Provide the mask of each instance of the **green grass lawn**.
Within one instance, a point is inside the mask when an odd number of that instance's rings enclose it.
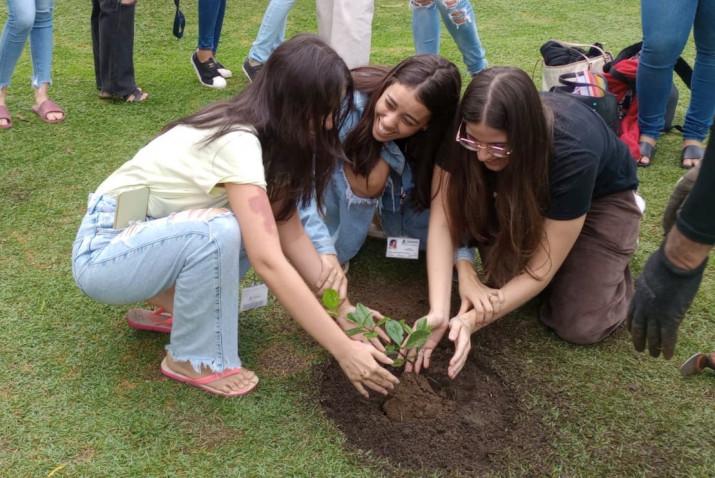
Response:
[[[371,476],[393,473],[379,459],[350,449],[338,429],[322,414],[311,368],[326,361],[328,356],[295,326],[278,304],[247,313],[241,320],[241,356],[262,378],[260,389],[244,399],[225,400],[162,378],[158,365],[167,338],[128,329],[122,318],[127,308],[103,306],[83,296],[73,283],[70,270],[70,248],[85,207],[87,193],[154,136],[169,121],[237,91],[246,84],[239,68],[257,31],[266,1],[230,0],[218,58],[237,74],[224,93],[200,87],[188,62],[196,36],[196,1],[183,2],[188,21],[184,40],[172,38],[173,2],[140,0],[137,11],[135,58],[138,83],[153,96],[145,105],[127,105],[99,100],[95,91],[89,26],[90,6],[88,1],[60,0],[56,6],[53,98],[67,109],[68,119],[61,125],[42,124],[31,111],[29,55],[22,55],[8,96],[15,128],[0,132],[0,412],[0,477],[68,476]],[[537,324],[530,309],[511,315],[497,330],[507,332],[509,323],[525,323],[516,347],[503,356],[517,356],[525,379],[539,383],[521,398],[543,421],[553,437],[549,468],[555,476],[715,476],[715,449],[711,443],[715,418],[715,374],[682,380],[676,366],[693,352],[714,349],[715,268],[711,267],[682,327],[676,356],[670,363],[635,353],[625,330],[595,347],[574,347],[559,341]],[[614,53],[640,38],[639,1],[596,0],[586,4],[562,0],[549,2],[496,0],[476,3],[480,31],[491,65],[518,65],[531,73],[539,56],[538,46],[550,38],[603,42]],[[636,273],[661,240],[660,215],[673,184],[682,172],[678,167],[679,135],[669,134],[662,138],[654,166],[638,170],[648,207],[634,264]],[[378,0],[374,23],[373,62],[392,64],[413,52],[408,0]],[[313,1],[299,0],[289,20],[289,33],[316,30]],[[451,39],[445,35],[442,52],[467,72]],[[522,475],[530,464],[516,461],[500,474]],[[680,83],[681,101],[676,118],[680,123],[690,95]],[[379,251],[360,256],[381,266]],[[0,3],[0,22],[7,17],[5,1]],[[691,40],[685,56],[692,63],[694,54]]]

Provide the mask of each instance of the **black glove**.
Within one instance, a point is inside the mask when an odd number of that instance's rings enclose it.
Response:
[[[651,356],[656,357],[662,352],[665,359],[670,359],[673,354],[677,338],[677,330],[698,289],[701,282],[707,259],[694,270],[684,270],[676,267],[668,260],[662,246],[650,256],[641,275],[637,280],[635,293],[629,308],[627,326],[631,333],[634,346],[637,351],[642,352],[645,348],[646,339]]]

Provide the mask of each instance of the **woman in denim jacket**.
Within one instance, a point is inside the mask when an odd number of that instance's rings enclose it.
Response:
[[[314,203],[301,209],[301,219],[319,254],[332,255],[343,265],[356,255],[366,238],[375,213],[379,212],[384,232],[390,236],[404,236],[418,238],[422,249],[426,241],[429,212],[431,175],[438,150],[446,132],[453,119],[459,99],[461,84],[459,72],[454,64],[437,55],[418,55],[406,59],[390,70],[377,67],[362,67],[352,71],[356,91],[353,104],[340,130],[346,157],[333,172],[323,200],[324,208],[320,213]]]

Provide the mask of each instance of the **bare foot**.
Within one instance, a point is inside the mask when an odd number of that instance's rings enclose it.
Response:
[[[237,395],[247,393],[257,386],[259,380],[256,374],[252,371],[245,368],[241,368],[238,373],[199,385],[190,380],[210,376],[216,374],[207,367],[202,367],[201,372],[196,372],[189,361],[178,361],[173,359],[168,352],[162,364],[175,374],[186,378],[185,382],[203,389],[209,392],[221,395]]]

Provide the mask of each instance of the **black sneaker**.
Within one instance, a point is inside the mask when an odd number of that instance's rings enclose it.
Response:
[[[262,70],[263,64],[259,63],[255,65],[252,65],[250,59],[247,57],[244,62],[242,69],[244,73],[250,82],[254,80],[257,74]]]
[[[205,86],[213,88],[221,89],[225,88],[227,84],[225,79],[219,73],[217,64],[213,58],[209,59],[207,62],[203,63],[199,61],[195,51],[192,55],[191,60],[192,65],[201,83]]]
[[[230,78],[233,76],[232,71],[223,66],[219,61],[216,61],[217,70],[220,75],[224,78]]]

